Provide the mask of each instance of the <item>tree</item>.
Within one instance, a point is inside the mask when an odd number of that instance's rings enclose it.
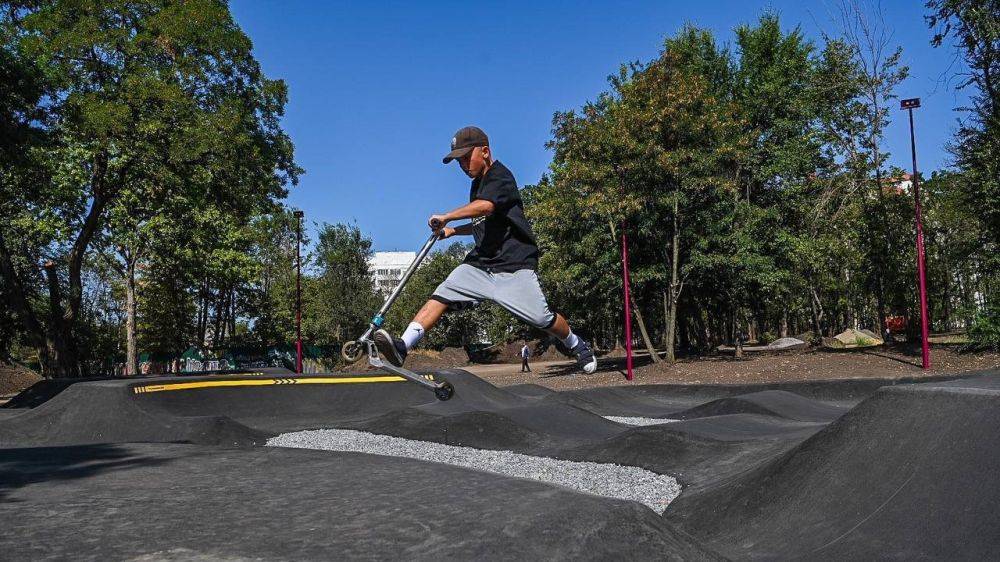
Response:
[[[372,240],[365,236],[356,225],[335,224],[322,226],[319,230],[315,254],[316,277],[313,281],[305,309],[304,332],[314,343],[330,345],[352,340],[360,335],[366,328],[379,303],[373,288],[374,283],[368,268],[368,262],[372,255]]]
[[[968,208],[976,213],[978,221],[979,243],[983,250],[982,254],[988,263],[984,273],[993,280],[990,284],[991,292],[984,295],[987,302],[979,304],[996,307],[997,295],[996,271],[1000,270],[1000,204],[1000,8],[995,0],[930,0],[926,5],[930,12],[926,20],[934,32],[932,44],[939,47],[951,41],[958,56],[964,62],[965,68],[961,74],[958,88],[972,88],[971,106],[963,109],[965,115],[950,147],[955,165],[961,174],[950,183],[960,194]]]
[[[252,261],[258,266],[256,278],[248,295],[248,314],[254,318],[253,336],[256,341],[266,346],[282,345],[293,340],[295,335],[296,237],[296,220],[291,209],[255,218],[250,225],[250,231],[254,237]],[[302,269],[304,280],[303,305],[311,308],[313,301],[312,294],[316,288],[310,273],[312,260],[309,250],[310,238],[303,233]],[[312,315],[307,312],[304,316],[304,322],[309,323]]]
[[[609,233],[586,245],[610,265],[617,262],[617,227],[628,223],[643,235],[632,238],[633,277],[639,302],[662,298],[664,306],[664,341],[668,360],[673,360],[678,305],[693,263],[698,261],[697,235],[702,221],[725,192],[732,191],[735,137],[730,107],[723,91],[729,70],[724,54],[718,51],[709,33],[688,27],[676,38],[667,41],[659,58],[647,64],[631,63],[611,79],[612,91],[585,106],[579,115],[573,111],[556,115],[552,146],[556,152],[551,177],[531,194],[529,213],[540,218],[540,239],[556,246],[568,266],[576,257],[580,269],[588,269],[596,255],[580,255],[579,221],[574,221],[572,231],[559,226],[567,216],[580,216],[597,233]],[[640,305],[632,303],[641,335],[654,361],[659,360]],[[607,284],[583,282],[594,289]]]
[[[46,180],[15,194],[10,220],[42,224],[33,257],[20,269],[3,267],[20,319],[37,343],[46,374],[74,375],[80,371],[73,333],[83,299],[82,268],[95,240],[110,226],[108,237],[118,243],[127,264],[141,258],[144,224],[164,211],[157,205],[182,190],[197,194],[189,203],[211,202],[218,209],[239,218],[249,209],[259,210],[285,194],[284,185],[295,182],[300,170],[293,163],[291,143],[278,124],[286,98],[285,84],[264,77],[252,55],[250,42],[235,24],[225,4],[214,0],[125,2],[49,0],[16,5],[5,3],[2,24],[5,49],[21,60],[36,61],[46,81],[38,105],[46,112],[45,131],[51,142],[39,148]],[[41,314],[31,302],[32,282],[42,268],[48,292],[48,310]],[[137,200],[149,206],[139,214],[119,213],[121,220],[108,222],[116,207],[126,210]],[[8,235],[2,238],[8,265],[14,252]]]
[[[863,82],[856,49],[843,39],[827,37],[819,49],[797,29],[784,32],[776,15],[765,13],[755,24],[737,27],[735,49],[719,48],[709,32],[688,26],[665,41],[663,53],[651,62],[626,64],[610,79],[611,89],[580,109],[556,114],[553,123],[553,162],[549,173],[525,192],[525,202],[543,250],[540,271],[552,288],[553,300],[604,336],[620,337],[618,228],[627,223],[630,228],[636,316],[640,334],[652,354],[654,337],[660,335],[670,360],[674,346],[703,350],[733,339],[741,332],[762,341],[811,326],[817,337],[847,325],[866,323],[874,316],[862,261],[867,240],[860,229],[871,192],[871,132],[863,104]]]
[[[853,60],[858,71],[855,75],[859,89],[859,95],[855,103],[855,110],[862,128],[854,133],[860,135],[861,146],[851,147],[861,153],[852,154],[853,174],[870,186],[869,192],[875,195],[864,199],[867,212],[863,215],[869,236],[874,242],[865,246],[874,279],[872,285],[877,301],[879,331],[885,331],[886,313],[886,286],[898,279],[898,270],[888,267],[890,257],[894,254],[893,240],[889,230],[885,194],[887,184],[895,180],[883,176],[883,168],[888,157],[881,147],[891,105],[896,98],[895,89],[909,74],[909,68],[901,63],[902,48],[891,44],[891,31],[886,24],[882,9],[857,0],[843,0],[840,7],[841,25],[845,43],[851,50]]]

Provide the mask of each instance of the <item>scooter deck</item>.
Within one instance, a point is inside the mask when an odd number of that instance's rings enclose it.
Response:
[[[371,346],[369,353],[369,364],[376,368],[395,374],[433,391],[438,399],[443,401],[448,400],[454,395],[454,389],[452,385],[446,381],[437,382],[433,380],[433,375],[424,376],[413,372],[404,368],[395,366],[382,361],[376,350]]]

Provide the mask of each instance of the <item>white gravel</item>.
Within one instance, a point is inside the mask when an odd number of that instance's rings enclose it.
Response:
[[[453,465],[513,477],[525,478],[567,487],[577,491],[613,498],[640,502],[661,514],[682,489],[674,478],[654,473],[637,467],[593,462],[579,462],[532,456],[505,451],[493,451],[406,439],[351,430],[325,429],[282,434],[267,441],[269,446],[365,453],[410,458]]]
[[[619,423],[629,425],[638,426],[659,425],[669,423],[677,422],[682,420],[663,418],[630,417],[612,416],[603,416],[608,420]]]

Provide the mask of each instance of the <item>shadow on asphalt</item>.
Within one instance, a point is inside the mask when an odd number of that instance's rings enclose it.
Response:
[[[60,480],[65,481],[89,478],[104,472],[133,468],[161,465],[170,460],[165,458],[137,455],[124,446],[109,444],[57,447],[32,447],[0,449],[0,503],[6,503],[22,501],[8,499],[12,491],[32,484]]]

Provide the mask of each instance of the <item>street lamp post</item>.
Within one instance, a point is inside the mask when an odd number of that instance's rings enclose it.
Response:
[[[293,211],[296,219],[296,374],[302,374],[302,360],[301,315],[301,242],[302,238],[301,225],[304,212],[300,210]]]
[[[913,109],[920,107],[920,98],[915,98],[901,100],[900,107],[908,111],[911,142],[912,168],[912,182],[915,205],[916,239],[917,263],[921,320],[922,346],[922,366],[925,370],[930,368],[929,341],[929,325],[926,284],[924,237],[923,236],[921,207],[915,145],[913,114]]]

